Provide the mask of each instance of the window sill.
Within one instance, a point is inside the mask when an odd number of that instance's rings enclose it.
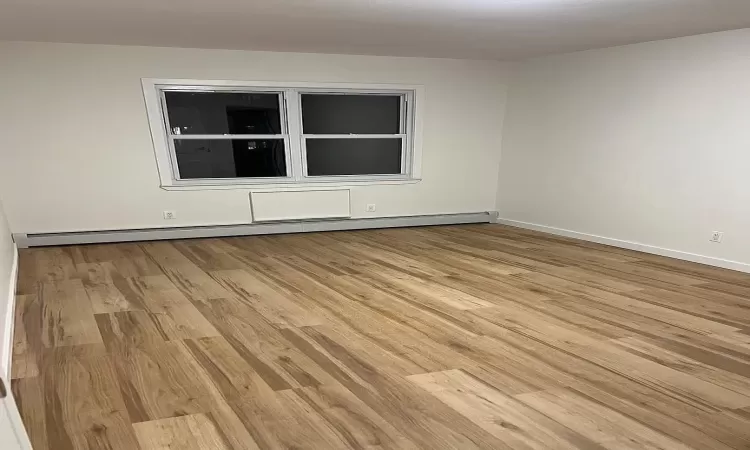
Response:
[[[168,191],[193,191],[216,190],[236,190],[240,189],[256,191],[264,191],[268,190],[279,191],[320,190],[358,186],[399,185],[420,183],[421,179],[411,178],[412,179],[384,180],[322,181],[299,183],[247,183],[225,184],[175,185],[162,185],[161,188]]]

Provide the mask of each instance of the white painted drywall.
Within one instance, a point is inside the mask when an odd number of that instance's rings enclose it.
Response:
[[[750,46],[750,29],[727,32],[535,59],[519,65],[513,74],[504,131],[498,197],[499,217],[750,264]],[[713,230],[726,232],[722,245],[708,242]]]
[[[14,297],[14,292],[11,292],[11,286],[15,286],[15,278],[16,274],[14,266],[16,251],[5,216],[2,203],[0,203],[0,377],[6,378],[9,371],[10,354],[12,343],[12,317]]]
[[[248,190],[166,191],[160,188],[140,81],[141,77],[282,81],[306,81],[415,84],[425,86],[422,181],[416,184],[351,187],[352,217],[376,217],[495,211],[498,170],[506,88],[504,63],[483,61],[231,51],[92,45],[0,42],[0,99],[0,190],[4,191],[6,212],[13,232],[26,233],[145,228],[175,226],[242,224],[251,222]],[[164,221],[163,210],[177,211],[177,220]],[[377,213],[366,213],[366,204],[377,204]]]

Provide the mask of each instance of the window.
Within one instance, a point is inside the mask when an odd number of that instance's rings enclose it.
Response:
[[[402,158],[406,135],[403,111],[404,96],[394,94],[353,94],[349,93],[327,94],[303,93],[301,97],[303,133],[308,176],[355,175],[395,175],[403,173]]]
[[[285,148],[286,128],[281,116],[282,92],[213,92],[182,90],[163,90],[163,111],[170,148],[176,165],[173,169],[176,178],[182,180],[287,177]]]
[[[143,80],[144,90],[162,186],[299,184],[304,183],[371,183],[408,181],[417,178],[419,169],[415,106],[418,88],[363,85],[299,85],[280,83],[200,82],[193,80]]]

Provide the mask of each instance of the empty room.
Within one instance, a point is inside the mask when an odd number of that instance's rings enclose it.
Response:
[[[0,450],[658,449],[728,450],[750,449],[750,0],[0,0]]]

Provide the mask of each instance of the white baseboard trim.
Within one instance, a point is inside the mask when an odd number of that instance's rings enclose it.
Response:
[[[14,243],[13,252],[13,259],[11,267],[7,301],[7,305],[4,328],[4,333],[0,338],[0,366],[3,370],[3,377],[6,381],[11,379],[11,368],[13,348],[13,336],[15,319],[15,297],[18,275],[18,253],[16,245]]]
[[[158,240],[221,237],[255,235],[347,230],[438,225],[481,223],[493,223],[495,216],[490,212],[481,212],[477,213],[452,214],[356,219],[297,221],[241,225],[146,229],[27,234],[14,234],[13,237],[19,248],[65,245]]]
[[[502,218],[498,218],[496,223],[537,231],[613,246],[632,250],[704,264],[743,272],[750,273],[750,264],[686,252],[623,240],[584,233],[537,224]]]

